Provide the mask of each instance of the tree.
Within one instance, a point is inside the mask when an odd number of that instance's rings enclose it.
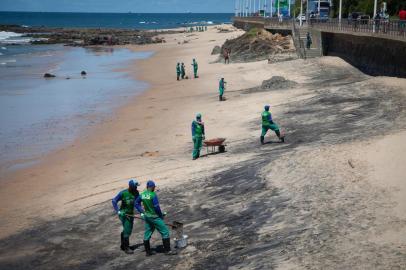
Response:
[[[367,14],[371,16],[373,15],[374,0],[342,0],[343,3],[342,12],[343,17],[347,17],[349,13],[354,12],[361,12]],[[406,2],[403,0],[385,0],[387,1],[378,0],[378,11],[384,2],[388,3],[387,4],[387,9],[388,14],[392,16],[397,15],[402,6]],[[332,16],[337,18],[339,11],[339,0],[332,0],[333,7],[332,10]]]

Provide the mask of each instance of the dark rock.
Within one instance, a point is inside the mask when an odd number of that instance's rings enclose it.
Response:
[[[221,53],[221,47],[219,46],[215,46],[212,51],[211,55],[216,55]]]
[[[45,73],[43,77],[46,78],[53,78],[57,76],[54,75],[49,73]]]
[[[32,44],[64,44],[70,46],[92,46],[96,45],[107,46],[134,44],[143,45],[141,44],[162,43],[167,42],[161,37],[158,36],[163,33],[167,34],[178,33],[182,32],[178,30],[162,31],[143,31],[131,29],[114,29],[92,28],[58,28],[36,27],[23,27],[15,25],[0,25],[0,31],[6,31],[20,33],[33,39]]]
[[[88,75],[87,74],[86,71],[81,71],[81,75],[84,76]]]

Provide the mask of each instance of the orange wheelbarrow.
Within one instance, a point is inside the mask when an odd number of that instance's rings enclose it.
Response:
[[[226,146],[225,142],[226,138],[216,138],[212,139],[206,140],[202,143],[204,147],[205,145],[207,154],[216,152],[216,147],[218,147],[218,152],[222,153],[225,152],[225,148]],[[210,149],[211,151],[208,150]]]

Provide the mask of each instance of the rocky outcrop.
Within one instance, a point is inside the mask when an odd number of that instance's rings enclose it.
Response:
[[[30,43],[37,44],[63,44],[71,46],[83,46],[106,45],[116,45],[137,44],[164,43],[166,42],[163,37],[158,36],[162,33],[168,34],[173,33],[178,33],[183,31],[147,31],[124,29],[106,29],[60,28],[32,27],[22,27],[14,25],[0,25],[0,31],[9,31],[19,33],[24,33],[26,37],[30,37],[34,40]]]

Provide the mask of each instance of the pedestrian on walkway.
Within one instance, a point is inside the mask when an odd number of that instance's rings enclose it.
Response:
[[[307,32],[306,37],[306,48],[309,50],[312,44],[312,40],[311,36],[309,32]]]

